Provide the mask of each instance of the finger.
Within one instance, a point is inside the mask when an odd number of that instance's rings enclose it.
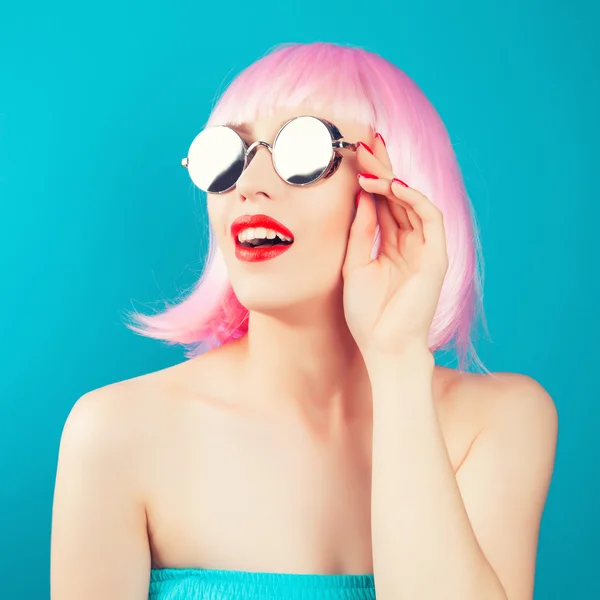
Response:
[[[366,172],[371,173],[381,178],[392,179],[393,175],[391,170],[379,157],[375,155],[373,149],[365,144],[364,142],[358,142],[358,147],[356,152],[357,158],[358,168],[360,172]],[[376,145],[372,142],[373,146]]]
[[[413,209],[405,205],[402,205],[405,211],[412,227],[412,230],[418,235],[420,240],[424,242],[424,238],[422,222],[418,216]],[[394,200],[390,200],[390,202],[394,203]]]
[[[375,155],[390,172],[393,170],[391,160],[388,153],[385,141],[381,133],[377,132],[375,135],[372,148]]]
[[[392,202],[396,201],[401,203],[406,212],[408,218],[414,231],[419,235],[419,237],[424,244],[425,241],[422,220],[415,211],[410,205],[405,203],[397,196],[391,188],[391,193],[393,197]],[[407,185],[397,179],[395,177],[393,181],[400,182],[400,185]]]
[[[391,210],[389,198],[386,195],[375,194],[376,204],[376,208],[380,224],[385,232],[394,232],[394,240],[398,238],[398,229],[405,233],[413,231],[413,229],[407,214],[403,207],[398,206],[399,209],[394,216]]]
[[[379,227],[380,247],[387,254],[391,256],[398,252],[400,245],[400,239],[403,233],[405,234],[412,230],[405,231],[400,228],[396,220],[391,213],[386,197],[379,195],[375,195],[375,205]]]
[[[419,219],[410,206],[401,200],[392,192],[390,180],[376,178],[371,174],[359,174],[358,180],[362,188],[371,193],[381,195],[386,197],[390,211],[399,226],[408,231],[414,230],[420,232],[423,230]],[[409,211],[413,213],[409,215]]]
[[[445,231],[442,213],[426,196],[414,189],[403,185],[398,180],[394,180],[391,185],[391,189],[394,195],[400,200],[409,205],[414,212],[421,220],[425,242],[434,246],[445,249]]]
[[[371,262],[371,254],[377,223],[377,218],[373,197],[361,189],[358,199],[358,203],[355,217],[350,230],[342,273],[344,277],[352,270],[358,267],[365,266]]]

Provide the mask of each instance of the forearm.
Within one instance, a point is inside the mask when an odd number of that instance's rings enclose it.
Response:
[[[505,593],[495,573],[483,554],[471,527],[460,493],[438,421],[433,398],[432,382],[434,365],[433,356],[425,349],[414,350],[402,356],[378,357],[367,363],[373,392],[372,539],[375,581],[379,600],[506,600]]]

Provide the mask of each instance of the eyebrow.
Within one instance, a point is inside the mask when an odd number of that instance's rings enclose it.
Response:
[[[246,123],[241,123],[237,124],[231,123],[227,123],[226,126],[240,133],[247,135],[251,135],[252,131],[251,127]]]

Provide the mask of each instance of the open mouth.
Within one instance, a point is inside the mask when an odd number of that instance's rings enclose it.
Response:
[[[275,230],[262,227],[256,228],[248,228],[239,232],[236,238],[236,243],[241,246],[247,248],[271,247],[278,246],[290,246],[293,242],[293,238],[285,235],[281,232]]]
[[[235,255],[239,260],[250,263],[267,261],[275,258],[286,252],[294,242],[294,237],[292,233],[286,226],[267,215],[261,214],[245,215],[238,218],[232,223],[231,232],[235,242]]]

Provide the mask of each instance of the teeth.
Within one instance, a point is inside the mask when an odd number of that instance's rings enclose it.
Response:
[[[277,237],[283,241],[287,241],[291,242],[292,238],[286,236],[274,230],[261,227],[257,228],[248,228],[241,231],[238,235],[238,240],[241,242],[246,242],[259,239],[273,239]]]

